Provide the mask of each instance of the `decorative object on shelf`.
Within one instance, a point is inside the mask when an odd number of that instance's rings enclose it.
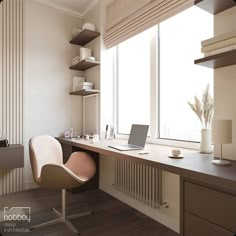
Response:
[[[214,107],[213,100],[209,92],[209,84],[208,84],[202,95],[202,101],[195,96],[194,99],[195,99],[195,103],[188,102],[189,105],[198,117],[202,125],[201,135],[200,152],[203,153],[212,153],[211,136],[211,130],[210,132],[212,117],[213,119],[213,111]]]
[[[73,81],[72,86],[72,92],[73,92],[77,91],[81,89],[81,85],[84,81],[85,83],[85,78],[83,77],[75,76],[71,79],[73,80],[72,83]]]
[[[91,82],[84,82],[80,84],[80,88],[78,89],[92,90],[93,88],[93,83]]]
[[[9,145],[9,143],[7,139],[0,139],[0,147],[8,147]]]
[[[91,56],[85,59],[92,61],[95,61],[95,57]]]
[[[81,47],[80,50],[80,61],[82,61],[92,56],[92,50],[89,48]]]
[[[78,64],[80,61],[80,56],[77,56],[73,58],[72,61],[71,65],[73,66],[74,65]]]
[[[224,160],[222,160],[222,145],[232,143],[232,120],[214,120],[213,123],[212,129],[212,133],[214,145],[220,145],[220,159],[216,159],[212,160],[212,163],[216,165],[222,166],[226,166],[231,165],[230,161]]]
[[[96,28],[94,24],[92,23],[87,22],[83,24],[82,29],[83,30],[87,29],[88,30],[92,31],[96,31]]]
[[[202,48],[201,50],[205,57],[214,55],[228,51],[232,51],[232,50],[236,49],[236,31],[231,31],[233,32],[228,32],[214,37],[203,41],[201,42]]]

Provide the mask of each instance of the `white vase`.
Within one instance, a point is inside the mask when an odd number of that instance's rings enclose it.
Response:
[[[200,148],[200,152],[203,153],[209,154],[213,152],[213,150],[211,142],[211,130],[209,129],[202,129],[201,132],[201,139]]]

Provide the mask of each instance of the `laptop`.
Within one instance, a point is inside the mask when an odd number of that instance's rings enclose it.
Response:
[[[120,151],[126,151],[137,150],[141,150],[144,148],[147,136],[149,125],[143,125],[133,124],[131,128],[131,129],[129,137],[128,144],[122,145],[112,145],[108,147],[110,147]]]

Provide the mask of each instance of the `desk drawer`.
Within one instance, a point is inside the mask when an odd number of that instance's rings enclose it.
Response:
[[[185,219],[184,236],[235,236],[235,234],[214,224],[208,222],[189,213],[186,213],[185,211],[184,217]]]
[[[205,187],[185,181],[184,186],[184,210],[209,221],[225,228],[233,232],[236,232],[236,196],[219,191],[214,190],[210,188]]]

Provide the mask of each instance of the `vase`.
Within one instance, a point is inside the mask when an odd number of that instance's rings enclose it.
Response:
[[[204,153],[209,154],[213,152],[213,150],[211,142],[211,130],[209,129],[202,129],[201,132],[201,138],[200,149],[200,153]]]

